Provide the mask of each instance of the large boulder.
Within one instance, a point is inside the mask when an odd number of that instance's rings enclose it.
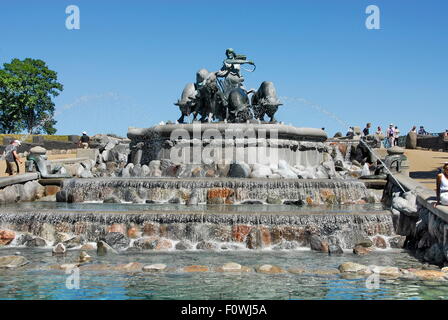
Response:
[[[25,257],[16,255],[14,256],[4,256],[0,257],[0,269],[2,268],[6,268],[8,269],[20,267],[25,265],[29,263],[29,262]]]
[[[346,262],[342,264],[338,267],[338,268],[341,273],[351,273],[366,274],[370,274],[373,272],[368,268],[370,267],[361,264],[350,262]]]
[[[406,137],[406,149],[416,149],[417,145],[417,133],[415,132],[409,132]]]
[[[230,164],[229,173],[228,172],[228,177],[239,178],[248,178],[251,172],[250,166],[243,162],[237,161],[235,162]]]
[[[0,230],[0,246],[7,245],[11,243],[15,238],[15,232],[10,230]]]
[[[104,237],[104,241],[113,248],[116,249],[121,249],[125,248],[129,246],[130,240],[125,235],[120,232],[110,232]]]

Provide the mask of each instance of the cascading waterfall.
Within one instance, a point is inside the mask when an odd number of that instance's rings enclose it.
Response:
[[[28,210],[4,209],[0,214],[0,227],[25,233],[30,233],[36,236],[42,236],[44,229],[47,234],[49,230],[77,235],[82,235],[85,241],[90,242],[98,241],[107,235],[112,225],[120,225],[124,233],[131,228],[139,230],[141,238],[152,236],[173,241],[190,241],[194,243],[201,241],[209,241],[214,243],[219,247],[226,243],[232,243],[252,249],[275,248],[287,249],[292,247],[280,247],[284,243],[294,244],[293,248],[309,246],[309,235],[315,234],[346,249],[351,248],[359,241],[364,238],[376,235],[390,236],[394,234],[391,216],[388,211],[382,211],[347,214],[334,213],[318,214],[239,213],[232,214],[211,212],[205,213],[166,213],[146,211],[142,213],[132,212],[123,212],[73,211],[42,210],[32,209]]]
[[[206,203],[208,190],[219,188],[225,188],[233,191],[236,203],[248,200],[256,200],[264,202],[269,197],[274,197],[284,200],[304,200],[308,198],[316,204],[321,204],[331,200],[334,203],[350,203],[370,196],[369,192],[362,182],[354,180],[332,180],[328,179],[296,180],[242,179],[153,179],[123,178],[110,178],[104,179],[99,178],[95,179],[72,179],[64,181],[63,190],[72,195],[74,202],[93,201],[102,200],[111,195],[117,196],[121,201],[140,202],[147,200],[162,202],[166,202],[175,197],[179,198],[180,203],[185,203],[194,189],[197,193],[199,203]]]

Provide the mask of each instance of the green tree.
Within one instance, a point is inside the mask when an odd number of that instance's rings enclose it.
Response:
[[[3,69],[0,69],[0,129],[6,133],[17,133],[25,129],[29,134],[36,134],[44,132],[48,134],[53,134],[57,131],[54,127],[56,120],[53,120],[55,105],[51,98],[57,97],[63,89],[63,85],[57,82],[57,73],[49,69],[44,61],[28,58],[22,61],[18,59],[14,59],[9,63],[5,63]]]

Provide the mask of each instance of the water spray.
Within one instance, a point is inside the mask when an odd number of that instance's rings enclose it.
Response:
[[[328,111],[320,106],[307,100],[308,99],[301,98],[279,97],[285,101],[301,103],[310,107],[330,117],[346,128],[351,126],[347,122],[341,119],[333,113]],[[383,166],[387,172],[394,180],[403,192],[407,192],[404,188],[400,183],[394,176],[390,170],[384,162],[380,158],[372,148],[361,138],[360,141],[371,153],[375,155],[377,159]]]

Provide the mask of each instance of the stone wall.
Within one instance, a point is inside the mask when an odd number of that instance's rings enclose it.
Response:
[[[425,149],[438,150],[436,151],[441,150],[448,151],[448,140],[444,140],[441,134],[437,136],[427,135],[418,135],[417,138],[417,147],[420,147]]]
[[[448,207],[440,205],[434,208],[433,205],[436,199],[434,191],[426,188],[408,177],[398,174],[393,179],[390,175],[383,196],[383,200],[387,206],[390,206],[394,217],[394,226],[396,233],[406,237],[405,248],[409,249],[416,257],[429,263],[441,266],[448,264]],[[403,192],[398,185],[399,182],[407,192]]]

